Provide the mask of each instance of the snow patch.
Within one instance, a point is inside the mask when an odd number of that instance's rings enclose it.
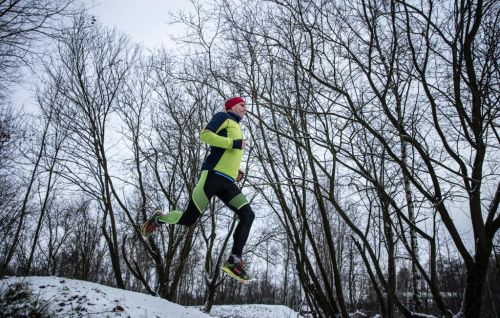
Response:
[[[280,305],[263,305],[257,304],[253,305],[249,304],[250,305],[214,305],[211,311],[211,314],[218,316],[222,318],[242,318],[240,317],[249,318],[292,318],[303,317],[298,315],[299,314],[288,307]]]
[[[84,281],[54,277],[38,277],[18,277],[5,279],[0,281],[0,295],[10,285],[23,282],[27,284],[33,293],[49,303],[49,308],[52,317],[79,317],[83,315],[97,317],[153,317],[206,318],[211,316],[201,312],[195,308],[189,308],[173,303],[161,298],[139,293],[110,287]]]
[[[279,305],[213,305],[210,315],[200,311],[198,307],[190,307],[182,306],[154,296],[105,286],[95,283],[78,280],[55,277],[12,277],[0,280],[0,296],[8,287],[18,283],[25,283],[35,297],[48,302],[48,310],[51,317],[59,318],[94,317],[122,317],[145,318],[206,318],[210,317],[229,318],[301,318],[298,313],[285,306]]]

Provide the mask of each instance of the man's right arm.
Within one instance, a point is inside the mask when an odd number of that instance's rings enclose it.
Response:
[[[220,112],[215,114],[211,121],[207,124],[205,128],[201,131],[200,136],[201,141],[215,147],[229,149],[233,148],[238,149],[242,149],[242,139],[234,140],[230,138],[218,135],[218,132],[223,129],[227,126],[228,115],[224,112]]]

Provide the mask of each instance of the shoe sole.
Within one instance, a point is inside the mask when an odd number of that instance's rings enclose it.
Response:
[[[251,282],[255,280],[256,279],[252,278],[248,280],[243,279],[235,274],[227,267],[222,266],[221,269],[223,271],[231,277],[237,281],[241,283],[247,285],[245,284],[250,284]]]

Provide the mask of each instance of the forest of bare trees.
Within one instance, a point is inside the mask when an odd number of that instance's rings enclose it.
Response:
[[[50,275],[81,279],[159,296],[184,305],[199,305],[209,313],[213,304],[259,303],[284,304],[297,310],[306,303],[314,317],[348,317],[355,312],[386,317],[498,317],[500,308],[500,64],[500,5],[498,1],[311,0],[220,0],[211,4],[193,3],[194,12],[171,15],[172,22],[186,26],[186,35],[178,40],[179,50],[148,50],[132,42],[127,35],[106,27],[71,1],[0,0],[0,276]],[[186,207],[208,148],[199,141],[199,132],[229,96],[245,96],[249,113],[242,126],[250,143],[244,158],[246,177],[240,184],[257,215],[244,256],[249,271],[259,279],[246,287],[221,275],[219,269],[228,252],[237,218],[217,200],[212,203],[194,227],[166,226],[159,234],[145,239],[138,228],[156,208],[166,211]],[[11,89],[26,76],[36,77],[35,110],[29,113],[21,111]]]

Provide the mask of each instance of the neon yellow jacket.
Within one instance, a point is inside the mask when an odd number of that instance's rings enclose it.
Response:
[[[242,119],[233,113],[220,112],[215,114],[211,120],[201,132],[200,137],[201,141],[211,146],[209,154],[203,163],[202,170],[213,170],[223,174],[235,180],[238,174],[243,155],[242,145],[243,135],[239,122]]]

